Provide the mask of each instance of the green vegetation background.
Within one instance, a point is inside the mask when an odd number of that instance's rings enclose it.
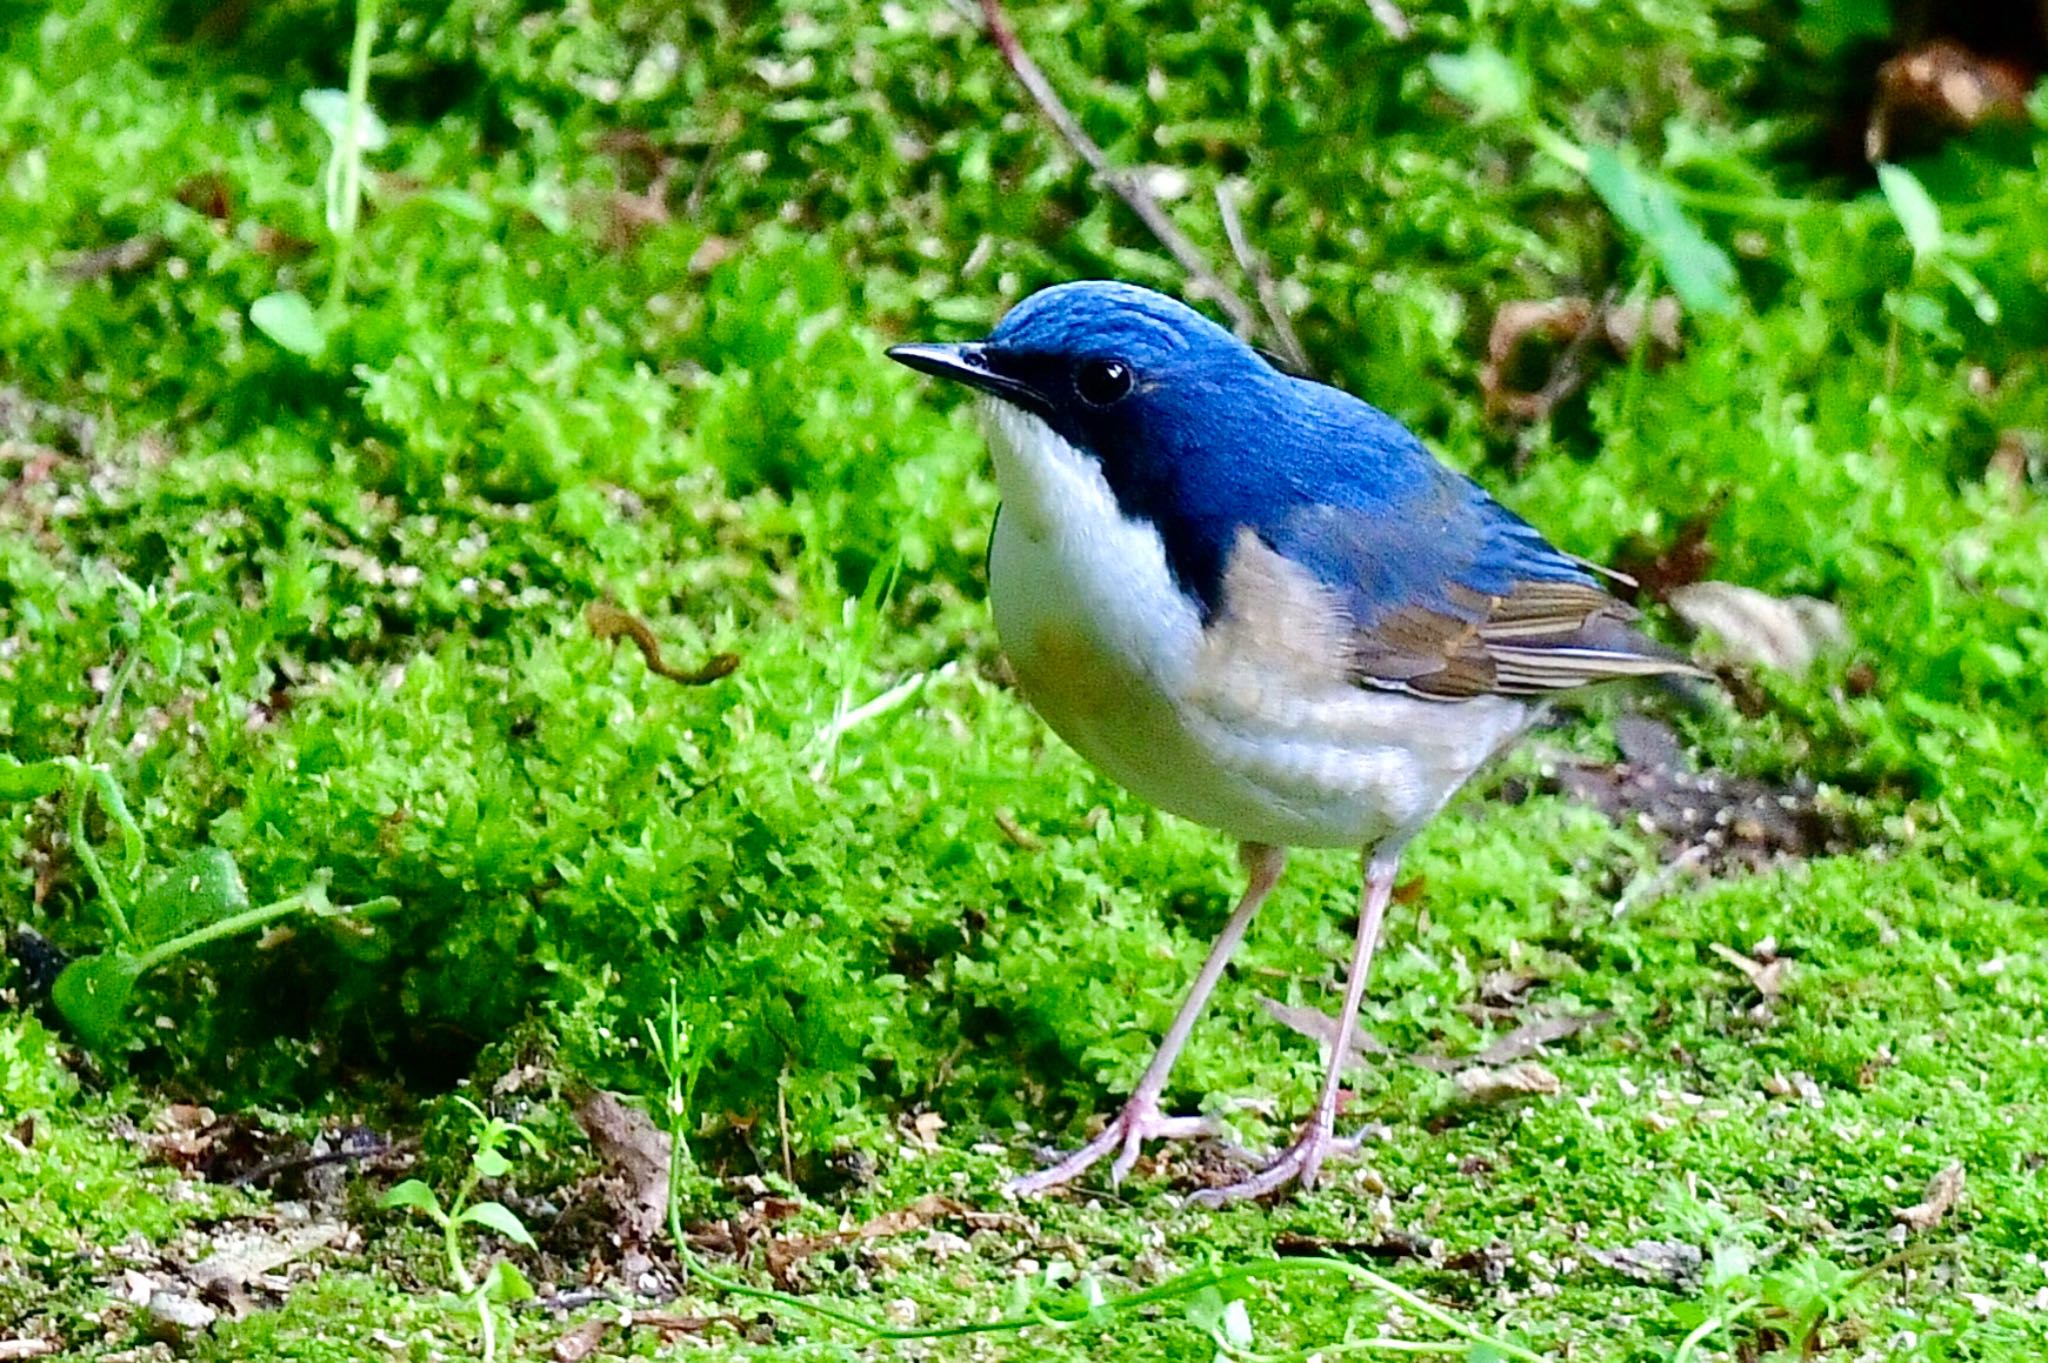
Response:
[[[1145,811],[1052,740],[1000,681],[980,562],[994,496],[966,410],[880,358],[893,340],[974,334],[1032,288],[1081,275],[1184,287],[1183,274],[1036,116],[967,8],[938,3],[392,5],[376,42],[369,95],[392,140],[373,155],[346,296],[307,355],[251,324],[258,298],[333,287],[323,134],[301,95],[346,84],[351,6],[72,3],[0,19],[0,751],[110,764],[159,869],[208,846],[230,854],[259,905],[324,880],[336,903],[396,897],[367,938],[342,923],[216,943],[149,976],[119,1043],[83,1060],[21,963],[0,967],[0,1111],[42,1132],[0,1153],[0,1308],[88,1350],[130,1343],[103,1249],[210,1215],[108,1134],[168,1094],[305,1123],[340,1104],[414,1123],[451,1111],[440,1096],[538,1054],[574,1080],[649,1094],[659,1082],[639,1036],[675,987],[703,1052],[700,1138],[715,1169],[794,1173],[821,1225],[940,1186],[991,1205],[1000,1176],[1132,1082],[1235,888],[1217,837]],[[1031,49],[1118,164],[1149,167],[1174,216],[1217,262],[1231,259],[1210,195],[1228,180],[1318,370],[1396,413],[1572,551],[1612,560],[1701,531],[1714,578],[1837,602],[1855,642],[1804,679],[1757,674],[1752,706],[1679,718],[1702,761],[1771,780],[1814,779],[1869,832],[1846,854],[1704,879],[1661,875],[1656,840],[1555,795],[1462,802],[1414,851],[1422,895],[1397,925],[1367,1006],[1370,1029],[1398,1051],[1476,1051],[1487,1033],[1457,1007],[1503,962],[1543,975],[1543,1002],[1616,1013],[1553,1062],[1566,1094],[1517,1109],[1459,1112],[1443,1079],[1393,1062],[1361,1073],[1350,1119],[1387,1125],[1360,1170],[1299,1205],[1197,1218],[1144,1180],[1122,1202],[1052,1207],[1043,1224],[1115,1278],[1168,1227],[1174,1261],[1263,1251],[1283,1231],[1353,1240],[1414,1226],[1459,1252],[1507,1245],[1504,1285],[1421,1265],[1402,1272],[1529,1342],[1584,1358],[1662,1358],[1713,1312],[1750,1302],[1700,1355],[2033,1359],[2047,1343],[2042,1053],[2048,775],[2048,374],[2048,109],[1910,160],[1934,206],[1903,206],[1833,150],[1884,43],[1885,7],[1852,0],[1479,0],[1415,6],[1406,42],[1354,5],[1032,4],[1015,15]],[[1257,1000],[1327,1007],[1356,870],[1345,857],[1302,857],[1180,1070],[1175,1095],[1268,1140],[1308,1101],[1319,1057]],[[1688,293],[1682,356],[1601,364],[1583,397],[1524,430],[1488,419],[1478,383],[1488,320],[1508,300],[1665,288]],[[367,1216],[372,1242],[278,1312],[217,1327],[202,1354],[347,1357],[372,1328],[470,1338],[415,1291],[437,1271],[392,1219]],[[76,954],[106,946],[108,926],[52,797],[0,806],[0,918]],[[964,1264],[821,1276],[819,1289],[921,1301],[928,1320],[985,1314],[1018,1270],[985,1244]],[[1304,1348],[1384,1327],[1386,1302],[1290,1286],[1250,1302],[1258,1348]],[[585,627],[593,600],[639,613],[677,659],[739,653],[731,679],[680,688]],[[1637,1283],[1587,1257],[1649,1236],[1705,1247],[1708,1269],[1683,1285]],[[1952,1160],[1969,1176],[1962,1208],[1900,1260],[1892,1215]],[[1202,1322],[1169,1312],[1119,1325],[1117,1349],[1209,1358]],[[1770,939],[1794,968],[1770,1010],[1710,947]],[[1690,223],[1629,223],[1586,177],[1589,155]],[[1611,696],[1540,741],[1606,757]],[[1017,1356],[1104,1356],[1049,1334],[1003,1344]],[[834,719],[915,677],[906,703],[852,727]],[[112,670],[135,654],[124,702],[86,739]],[[937,1153],[904,1134],[909,1113],[948,1123]],[[791,1319],[765,1352],[825,1349]]]

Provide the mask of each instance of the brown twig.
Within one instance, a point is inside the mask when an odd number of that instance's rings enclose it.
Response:
[[[1258,331],[1258,312],[1220,279],[1199,247],[1181,230],[1135,174],[1114,165],[1104,150],[1087,134],[1018,38],[999,0],[980,0],[985,29],[1005,62],[1053,128],[1084,161],[1096,177],[1120,197],[1190,276],[1189,293],[1213,300],[1227,315],[1241,336]]]
[[[1251,246],[1236,206],[1234,193],[1230,184],[1218,184],[1215,189],[1215,199],[1228,242],[1241,269],[1252,282],[1278,351],[1293,369],[1302,374],[1311,372],[1307,355],[1280,301],[1277,287],[1266,259]]]
[[[623,636],[631,640],[641,653],[649,670],[657,675],[684,685],[705,685],[731,674],[740,664],[739,655],[731,653],[719,653],[697,669],[679,669],[665,661],[659,644],[651,629],[642,621],[628,612],[603,601],[593,601],[586,607],[585,618],[587,626],[595,637],[608,642]]]

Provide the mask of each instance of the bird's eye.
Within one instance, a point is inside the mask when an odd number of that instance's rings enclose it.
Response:
[[[1084,362],[1078,369],[1075,376],[1075,388],[1082,400],[1093,407],[1108,407],[1129,394],[1133,385],[1133,374],[1129,365],[1117,360],[1096,359]]]

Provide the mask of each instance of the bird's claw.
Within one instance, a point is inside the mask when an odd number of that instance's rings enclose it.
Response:
[[[1191,1200],[1196,1204],[1213,1210],[1235,1202],[1264,1197],[1295,1181],[1304,1189],[1312,1188],[1326,1159],[1332,1155],[1354,1154],[1361,1145],[1361,1137],[1336,1138],[1328,1121],[1312,1117],[1291,1145],[1257,1172],[1233,1184],[1196,1193]]]
[[[1005,1190],[1017,1197],[1034,1196],[1069,1183],[1113,1151],[1117,1152],[1109,1170],[1113,1187],[1119,1185],[1135,1166],[1145,1141],[1156,1139],[1185,1139],[1212,1134],[1217,1127],[1208,1117],[1170,1117],[1161,1112],[1154,1099],[1134,1096],[1095,1138],[1054,1165],[1011,1181]]]

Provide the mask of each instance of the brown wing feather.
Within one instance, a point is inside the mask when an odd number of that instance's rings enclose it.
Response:
[[[1393,613],[1372,631],[1358,633],[1355,654],[1356,677],[1364,684],[1390,687],[1434,699],[1464,699],[1488,693],[1539,694],[1622,677],[1674,674],[1703,676],[1707,674],[1629,627],[1637,612],[1596,586],[1572,582],[1524,581],[1506,595],[1490,596],[1454,588],[1454,603],[1471,611],[1470,619],[1417,607]]]
[[[1445,594],[1451,610],[1410,607],[1389,613],[1370,629],[1359,628],[1336,593],[1246,529],[1237,538],[1223,581],[1223,607],[1206,632],[1198,673],[1207,694],[1284,674],[1298,684],[1351,683],[1406,692],[1426,699],[1459,700],[1487,694],[1535,695],[1625,676],[1704,673],[1629,627],[1636,612],[1594,584],[1525,579],[1504,595],[1490,595],[1453,584]]]

